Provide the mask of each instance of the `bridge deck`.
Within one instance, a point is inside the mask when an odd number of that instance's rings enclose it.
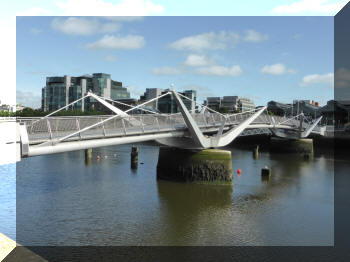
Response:
[[[186,131],[187,127],[181,114],[163,115],[157,115],[146,114],[142,115],[133,115],[121,118],[117,117],[97,126],[82,132],[76,134],[64,140],[65,141],[86,140],[91,139],[132,136],[180,131]],[[108,116],[88,116],[66,117],[50,117],[41,119],[35,118],[18,118],[20,122],[25,123],[28,134],[29,144],[34,145],[49,141],[55,141],[111,117],[109,114]],[[266,114],[261,114],[241,135],[241,136],[259,133],[271,133],[268,129],[272,127],[272,123],[283,128],[297,128],[300,123],[298,120],[290,120],[284,124],[287,118],[280,117],[272,117]],[[203,133],[210,133],[218,131],[225,117],[219,114],[211,114],[208,118],[203,114],[197,114],[192,114],[192,116]],[[252,113],[245,113],[231,116],[226,119],[225,126],[225,130],[237,125],[249,117]],[[281,122],[283,125],[277,125]],[[307,124],[305,123],[305,129]]]

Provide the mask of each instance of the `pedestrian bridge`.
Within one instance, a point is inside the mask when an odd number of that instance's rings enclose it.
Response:
[[[180,98],[180,94],[173,90],[165,94],[128,110],[123,111],[112,104],[90,92],[84,97],[60,109],[60,111],[89,96],[98,101],[115,113],[114,115],[78,116],[57,117],[53,116],[58,110],[42,118],[17,118],[18,137],[17,141],[20,145],[21,157],[26,157],[71,151],[106,146],[154,140],[164,145],[192,149],[197,149],[226,146],[239,136],[246,136],[260,134],[270,134],[289,139],[294,139],[306,137],[312,133],[323,134],[323,129],[317,126],[321,118],[309,123],[302,114],[291,118],[275,116],[269,116],[265,106],[248,112],[233,114],[222,114],[203,106],[200,113],[189,112],[183,102],[187,97]],[[166,95],[173,95],[181,112],[174,114],[160,114],[151,112],[141,108],[145,105]],[[147,114],[129,114],[135,109],[142,109]]]

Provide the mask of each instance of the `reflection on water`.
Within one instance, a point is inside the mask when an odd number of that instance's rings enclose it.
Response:
[[[0,165],[0,233],[4,234],[14,240],[16,239],[16,166],[13,162],[12,164],[8,164]]]
[[[210,212],[215,213],[216,211],[221,212],[226,209],[230,208],[231,204],[233,185],[206,185],[190,184],[174,183],[166,181],[159,181],[157,186],[159,198],[163,207],[161,212],[162,220],[166,221],[163,234],[170,240],[174,240],[177,242],[173,243],[169,242],[168,244],[185,245],[191,245],[194,237],[201,228],[202,226],[200,220]],[[208,215],[207,220],[211,219]]]
[[[156,180],[156,169],[158,154],[158,146],[139,145],[139,164],[137,169],[130,169],[131,145],[94,149],[91,160],[85,163],[83,151],[37,157],[26,159],[17,164],[17,239],[21,244],[30,245],[230,245],[333,245],[334,159],[328,156],[317,155],[313,158],[305,159],[301,156],[279,154],[275,155],[261,151],[256,159],[251,150],[239,149],[232,149],[232,164],[234,172],[234,185],[207,185],[176,183]],[[271,169],[271,176],[265,179],[261,178],[261,169],[266,166]],[[346,160],[342,170],[346,172],[350,165]],[[237,169],[243,170],[241,175],[236,174]]]

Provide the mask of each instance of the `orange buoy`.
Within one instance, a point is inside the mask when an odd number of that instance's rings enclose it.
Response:
[[[240,175],[242,171],[240,170],[242,169],[238,169],[237,171],[237,175],[238,173]]]

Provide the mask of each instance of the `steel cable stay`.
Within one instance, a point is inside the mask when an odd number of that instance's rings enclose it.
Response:
[[[118,114],[115,115],[101,121],[97,123],[90,126],[84,128],[76,132],[74,132],[68,135],[58,139],[54,141],[48,141],[38,145],[39,146],[44,146],[51,143],[54,145],[80,133],[84,132],[97,126],[104,124],[104,123],[109,121],[118,117],[121,118],[129,117],[129,115],[127,113],[131,111],[147,104],[156,100],[169,94],[171,92],[168,92],[164,94],[148,101],[146,101],[146,102],[129,109],[124,112],[125,111],[122,111],[124,114],[122,116]],[[113,107],[115,106],[110,105]],[[119,110],[121,111],[122,110],[118,109]]]

